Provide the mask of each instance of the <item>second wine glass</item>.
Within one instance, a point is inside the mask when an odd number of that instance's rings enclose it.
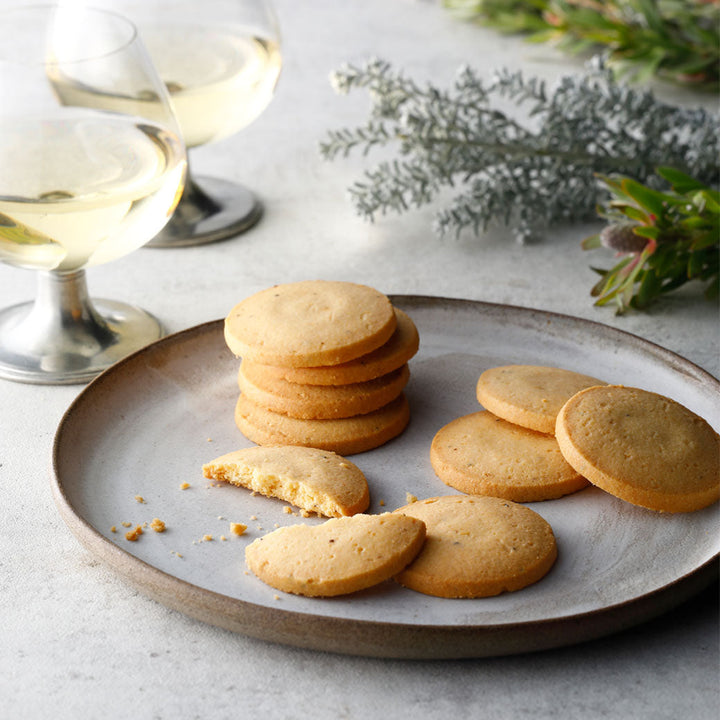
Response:
[[[281,68],[280,38],[275,14],[266,0],[104,0],[115,10],[129,17],[138,27],[156,67],[170,94],[186,146],[190,149],[225,139],[252,123],[265,109],[272,99]],[[169,223],[148,245],[155,247],[173,247],[203,244],[225,239],[243,232],[255,224],[262,215],[262,204],[252,191],[232,181],[215,177],[195,176],[191,170],[180,203]]]

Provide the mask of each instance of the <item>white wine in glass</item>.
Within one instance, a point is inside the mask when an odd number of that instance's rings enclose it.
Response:
[[[85,269],[126,255],[151,240],[169,220],[182,194],[186,173],[186,155],[169,97],[132,23],[123,17],[99,10],[49,5],[13,8],[0,11],[0,98],[0,261],[39,272],[37,299],[0,310],[0,378],[50,384],[85,382],[113,363],[163,334],[158,320],[139,308],[114,301],[94,301],[88,296]],[[63,86],[73,86],[100,96],[109,90],[124,98],[122,108],[90,107],[61,95]]]
[[[115,9],[130,18],[136,25],[170,94],[186,147],[190,149],[227,138],[253,122],[265,109],[272,99],[282,66],[279,34],[276,19],[267,0],[155,0],[95,0]],[[184,194],[172,219],[159,235],[148,244],[154,247],[174,247],[207,243],[229,238],[251,228],[261,217],[262,205],[252,191],[231,181],[213,177],[197,177],[189,174]],[[77,103],[83,90],[76,88],[72,95]],[[87,96],[84,101],[91,107],[96,100]]]

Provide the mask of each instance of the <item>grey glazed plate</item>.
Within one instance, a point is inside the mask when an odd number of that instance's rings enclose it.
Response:
[[[288,523],[321,521],[286,513],[286,504],[233,487],[213,485],[203,478],[200,466],[220,454],[249,445],[233,423],[238,362],[224,346],[222,321],[214,321],[162,339],[113,366],[83,390],[60,422],[53,449],[53,492],[60,513],[82,544],[145,594],[178,611],[229,630],[293,646],[378,657],[453,658],[501,655],[566,645],[611,633],[662,613],[699,591],[714,576],[720,542],[717,505],[692,514],[662,515],[627,504],[592,487],[562,499],[530,505],[551,523],[558,541],[559,559],[545,579],[519,592],[477,600],[444,600],[412,592],[390,581],[363,592],[337,598],[313,599],[277,593],[244,569],[244,546],[259,536]],[[369,512],[384,512],[405,504],[407,492],[420,498],[455,493],[436,478],[429,464],[429,446],[435,431],[455,417],[478,410],[474,386],[480,372],[491,366],[514,363],[562,366],[615,383],[641,387],[675,398],[720,428],[720,382],[689,361],[629,334],[593,322],[516,307],[429,297],[397,296],[391,300],[411,315],[420,330],[421,350],[411,362],[411,380],[407,391],[413,417],[405,434],[381,448],[351,457],[368,477],[372,500]],[[142,524],[158,517],[167,524],[163,534],[147,529],[136,543],[125,540],[123,523]],[[242,522],[249,527],[242,537],[230,534],[229,522]]]

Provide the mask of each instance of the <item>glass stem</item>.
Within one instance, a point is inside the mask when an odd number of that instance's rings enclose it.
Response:
[[[90,357],[100,349],[108,347],[115,342],[115,334],[95,309],[89,297],[85,269],[67,272],[45,271],[38,272],[38,288],[36,298],[30,312],[23,323],[26,347],[32,347],[39,355],[70,354]]]

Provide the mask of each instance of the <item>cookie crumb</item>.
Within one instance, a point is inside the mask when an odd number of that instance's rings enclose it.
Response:
[[[417,502],[418,498],[414,494],[407,492],[406,493],[406,504],[411,504]]]
[[[139,503],[141,504],[145,504],[146,501],[145,500],[142,496],[138,495],[136,495],[134,499]]]
[[[156,532],[160,533],[165,532],[166,526],[164,522],[158,518],[154,518],[150,523],[150,527]]]
[[[247,529],[247,526],[241,523],[237,523],[231,522],[230,525],[230,529],[233,534],[239,536],[244,534]]]
[[[123,527],[128,528],[132,526],[132,523],[126,521],[121,523]]]
[[[133,542],[137,541],[142,533],[143,535],[143,530],[141,526],[137,525],[134,530],[128,531],[125,535],[126,540]]]
[[[117,530],[116,526],[112,526],[110,529],[110,530],[112,533],[116,533],[117,531]]]
[[[293,508],[290,506],[284,506],[283,508],[283,512],[286,514],[293,514]]]
[[[205,534],[201,540],[203,542],[208,542],[213,541],[213,536],[209,534]]]
[[[181,491],[182,490],[185,490],[189,488],[190,486],[191,485],[187,482],[183,482],[180,486]]]
[[[382,498],[379,502],[379,505],[384,507],[386,504],[385,500],[383,499]]]
[[[225,535],[221,535],[220,538],[221,541],[227,541],[227,537]]]

